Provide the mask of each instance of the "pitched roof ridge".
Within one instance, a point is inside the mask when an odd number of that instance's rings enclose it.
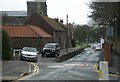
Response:
[[[51,28],[55,30],[55,28],[50,24],[49,23],[46,19],[46,18],[50,20],[52,19],[50,18],[49,17],[44,15],[38,14],[50,27],[53,27]]]
[[[41,36],[33,29],[32,29],[31,25],[28,25],[28,26],[34,33],[35,31],[35,35],[36,33],[40,38]]]
[[[51,24],[51,22],[54,22],[65,30],[62,25],[58,24],[60,23],[58,22],[52,18],[51,18],[47,16],[38,14],[50,25],[50,26],[56,30],[57,29],[58,31],[58,28],[55,28],[54,25]]]
[[[64,24],[60,22],[58,22],[59,26],[60,24],[65,30],[66,28],[65,24]]]

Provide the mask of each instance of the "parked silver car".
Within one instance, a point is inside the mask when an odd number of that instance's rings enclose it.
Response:
[[[20,60],[32,61],[37,62],[38,58],[37,57],[38,52],[36,48],[32,47],[23,47],[21,51]]]
[[[59,56],[60,51],[60,47],[59,47],[58,43],[49,43],[45,44],[45,45],[41,52],[42,53],[42,57],[47,56],[55,56],[53,57]]]

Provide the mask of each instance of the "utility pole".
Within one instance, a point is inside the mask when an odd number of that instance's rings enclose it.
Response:
[[[69,43],[68,38],[68,13],[66,16],[66,53],[68,53],[68,41]]]

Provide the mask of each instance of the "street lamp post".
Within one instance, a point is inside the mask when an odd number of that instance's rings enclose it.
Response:
[[[66,53],[68,53],[68,13],[66,16]]]

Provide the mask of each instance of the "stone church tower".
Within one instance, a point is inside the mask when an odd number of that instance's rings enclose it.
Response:
[[[38,12],[36,13],[42,14],[47,16],[47,9],[46,0],[35,0],[33,1],[27,1],[27,16],[30,17],[33,13]]]

